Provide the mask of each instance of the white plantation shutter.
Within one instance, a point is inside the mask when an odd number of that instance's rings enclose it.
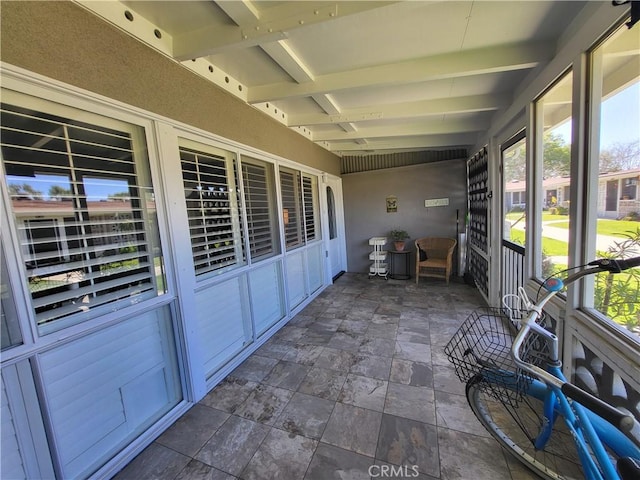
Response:
[[[243,264],[242,240],[239,227],[237,192],[234,179],[234,166],[227,152],[215,153],[200,151],[180,146],[180,154],[194,265],[197,275]]]
[[[280,181],[283,209],[283,219],[287,251],[319,238],[318,224],[317,177],[284,168],[280,168]]]
[[[252,338],[251,315],[249,304],[246,278],[244,274],[196,292],[195,300],[199,340],[202,346],[204,368],[208,377],[212,375],[250,343]]]
[[[165,308],[147,312],[41,354],[39,359],[40,369],[48,410],[62,471],[62,478],[85,478],[119,450],[178,403],[182,398],[169,309]]]
[[[1,396],[0,407],[1,435],[0,439],[2,446],[2,474],[4,478],[19,479],[26,479],[27,477],[23,463],[23,457],[17,435],[17,428],[11,407],[8,400],[5,388],[5,381],[2,377],[1,388]]]
[[[306,264],[303,249],[286,256],[286,268],[288,292],[289,308],[292,309],[299,305],[308,296],[305,278],[305,272]]]
[[[284,296],[282,292],[282,281],[281,264],[278,262],[272,262],[251,271],[248,276],[250,285],[250,293],[254,323],[256,331],[256,335],[260,335],[273,325],[284,316],[285,312],[284,303]]]
[[[305,237],[307,242],[311,241],[316,239],[316,213],[315,208],[317,204],[316,197],[317,188],[316,177],[312,177],[307,175],[302,175],[302,187],[304,207],[305,229]]]
[[[287,251],[302,245],[302,209],[300,203],[301,192],[300,191],[300,176],[299,172],[285,169],[280,169],[280,182],[282,198],[284,232]]]
[[[324,250],[321,243],[318,243],[307,250],[307,259],[309,282],[309,291],[314,292],[322,286],[324,281],[323,276],[323,256]]]
[[[154,266],[154,244],[158,248],[157,229],[150,230],[149,224],[155,225],[155,204],[147,164],[133,152],[144,151],[139,132],[133,125],[121,124],[122,129],[113,129],[4,104],[2,104],[2,156],[10,199],[15,220],[37,323],[43,326],[72,315],[84,316],[95,308],[109,304],[109,308],[118,308],[144,298],[156,296],[164,287],[156,283],[156,269],[161,274],[161,264]]]
[[[278,236],[275,229],[273,188],[273,171],[270,165],[256,160],[243,157],[242,168],[243,183],[250,255],[253,260],[279,253],[278,248]]]

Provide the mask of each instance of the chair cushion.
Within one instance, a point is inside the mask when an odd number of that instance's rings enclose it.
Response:
[[[427,259],[427,260],[419,262],[419,266],[421,267],[428,268],[446,268],[448,263],[447,259],[431,258]]]

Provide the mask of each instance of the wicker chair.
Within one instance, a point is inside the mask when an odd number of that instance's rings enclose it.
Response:
[[[452,267],[453,253],[457,243],[456,239],[450,238],[427,237],[415,240],[416,250],[416,283],[419,283],[419,276],[430,277],[444,278],[448,285]]]

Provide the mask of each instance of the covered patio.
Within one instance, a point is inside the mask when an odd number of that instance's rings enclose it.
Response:
[[[433,278],[421,282],[371,279],[365,274],[346,274],[337,280],[129,464],[114,479],[256,479],[311,480],[388,478],[451,479],[530,479],[537,478],[508,456],[480,425],[467,405],[463,387],[443,352],[444,345],[469,313],[485,303],[476,289],[454,279],[449,285]]]

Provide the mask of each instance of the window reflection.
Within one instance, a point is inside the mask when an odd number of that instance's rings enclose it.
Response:
[[[591,203],[590,220],[588,226],[588,259],[599,257],[619,258],[640,255],[640,202],[638,187],[640,176],[640,55],[638,51],[637,33],[623,25],[591,53],[592,90],[591,95],[591,151],[594,158],[590,171],[597,193]],[[585,306],[594,308],[602,318],[606,317],[640,338],[640,269],[636,268],[616,275],[602,274],[587,279],[587,289],[584,301]]]
[[[536,161],[541,168],[538,190],[542,197],[542,211],[537,220],[536,230],[540,253],[537,257],[536,272],[538,277],[543,279],[567,268],[568,264],[570,219],[569,214],[571,182],[570,172],[571,158],[571,136],[572,88],[573,74],[570,72],[565,75],[536,102],[536,121],[541,135],[537,139],[538,152]]]
[[[526,220],[526,205],[527,187],[526,164],[526,138],[522,138],[506,148],[502,152],[502,166],[504,185],[504,198],[503,239],[522,246],[526,244],[525,234]]]
[[[157,228],[155,203],[144,149],[138,147],[139,132],[133,126],[121,124],[121,131],[4,104],[2,108],[2,154],[11,205],[36,320],[43,334],[99,314],[98,307],[114,310],[166,292]],[[134,158],[133,151],[141,153]]]

